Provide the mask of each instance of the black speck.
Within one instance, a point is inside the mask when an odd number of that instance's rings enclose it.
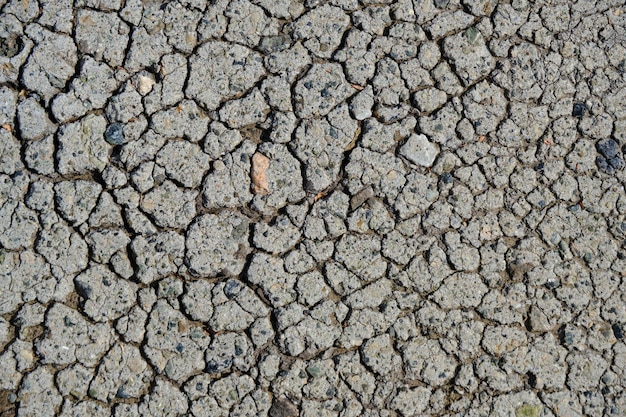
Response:
[[[624,338],[624,335],[622,327],[620,324],[613,324],[612,327],[613,332],[615,337],[620,340]]]

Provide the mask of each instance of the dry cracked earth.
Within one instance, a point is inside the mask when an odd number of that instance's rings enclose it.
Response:
[[[328,0],[0,0],[0,416],[314,416],[327,417],[490,416],[530,417],[626,416],[626,170],[626,10],[622,0]]]

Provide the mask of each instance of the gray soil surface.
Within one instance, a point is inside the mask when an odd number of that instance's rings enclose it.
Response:
[[[0,416],[219,416],[321,417],[496,416],[521,417],[626,416],[626,8],[621,0],[0,0]]]

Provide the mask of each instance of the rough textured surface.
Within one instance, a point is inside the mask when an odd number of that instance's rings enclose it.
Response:
[[[623,0],[359,0],[0,0],[0,416],[183,416],[328,417],[489,416],[493,417],[626,416],[626,11]]]

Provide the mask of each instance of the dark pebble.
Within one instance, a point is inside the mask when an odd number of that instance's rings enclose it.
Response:
[[[596,164],[598,168],[600,171],[605,173],[611,175],[615,172],[615,170],[608,162],[605,157],[601,156],[597,156],[596,159]]]
[[[275,399],[272,405],[269,410],[269,417],[296,417],[300,414],[299,411],[294,404],[289,401],[288,398],[281,398]]]
[[[576,117],[580,117],[584,116],[587,110],[587,106],[583,103],[578,102],[573,105],[572,116]]]
[[[604,156],[605,158],[609,160],[616,157],[619,151],[619,145],[615,140],[611,139],[605,139],[600,141],[596,144],[596,148],[598,152]]]
[[[613,332],[615,337],[620,340],[624,338],[624,335],[623,330],[621,325],[617,324],[613,324],[612,327]]]
[[[267,36],[262,38],[259,44],[259,49],[266,53],[270,53],[286,49],[288,47],[291,40],[286,34],[282,34],[275,36]]]
[[[451,174],[449,173],[445,173],[441,176],[441,180],[446,184],[450,184],[453,180],[453,178]]]
[[[569,332],[565,332],[563,336],[563,343],[565,343],[567,345],[572,345],[574,342],[574,336],[573,334]]]
[[[124,387],[122,386],[123,387],[119,387],[116,393],[116,397],[123,399],[127,399],[130,398],[130,395],[126,392]]]
[[[436,7],[441,9],[445,8],[449,4],[449,0],[435,0],[434,3]]]
[[[624,166],[624,160],[618,157],[613,157],[608,160],[609,165],[616,170],[619,170],[623,168]]]
[[[227,281],[224,287],[224,294],[230,299],[234,298],[242,289],[240,284],[236,281],[234,280],[231,280]]]
[[[124,135],[123,130],[123,125],[120,123],[113,123],[108,126],[105,132],[105,140],[109,143],[113,145],[120,145],[125,143]]]

